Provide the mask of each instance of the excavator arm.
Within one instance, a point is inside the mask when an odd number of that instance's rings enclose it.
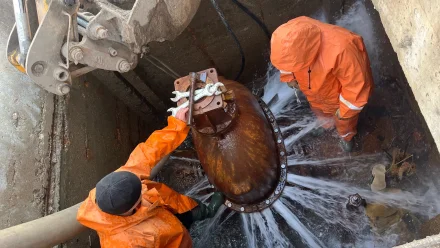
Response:
[[[37,84],[49,92],[59,95],[69,94],[72,79],[95,69],[101,69],[122,72],[128,72],[137,66],[138,58],[149,51],[147,44],[152,41],[173,40],[185,29],[195,14],[197,10],[201,0],[51,0],[14,0],[14,11],[16,23],[10,35],[7,48],[9,61],[19,70],[25,72]]]

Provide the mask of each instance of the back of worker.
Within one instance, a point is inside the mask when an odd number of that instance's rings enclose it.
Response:
[[[312,109],[319,119],[323,117],[333,117],[339,134],[343,140],[350,141],[356,133],[356,128],[358,115],[367,102],[373,88],[373,83],[368,55],[361,37],[343,28],[334,25],[326,24],[308,17],[298,17],[278,27],[272,36],[271,45],[271,62],[281,73],[280,80],[300,89],[307,98]],[[328,128],[329,125],[322,124]]]
[[[101,211],[95,202],[95,189],[89,195],[88,199],[82,205],[78,213],[78,221],[82,224],[96,231],[100,238],[101,248],[112,247],[118,248],[121,247],[192,247],[191,239],[187,230],[169,209],[151,203],[145,198],[146,193],[144,189],[142,204],[132,216],[117,216],[105,213]]]
[[[200,213],[196,214],[190,212],[199,209],[198,203],[189,197],[180,194],[163,184],[148,180],[151,170],[161,159],[179,146],[187,136],[189,129],[183,121],[183,116],[179,119],[172,117],[168,117],[168,126],[161,130],[155,131],[146,142],[138,145],[131,154],[126,164],[116,171],[103,178],[91,192],[78,211],[77,218],[81,224],[97,231],[100,238],[101,247],[105,248],[134,247],[191,247],[192,243],[188,231],[177,216],[188,213],[191,219],[199,220],[205,218],[206,214],[200,217]],[[219,199],[217,204],[215,212],[223,200]],[[209,218],[215,213],[211,212]],[[204,209],[203,213],[208,212]]]

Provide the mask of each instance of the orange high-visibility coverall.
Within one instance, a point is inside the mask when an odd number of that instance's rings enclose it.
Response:
[[[324,118],[333,117],[339,135],[348,142],[357,133],[356,128],[359,114],[367,102],[373,88],[373,82],[369,60],[365,46],[361,37],[343,28],[325,23],[306,17],[298,17],[278,27],[273,33],[271,41],[271,62],[281,73],[281,82],[288,82],[297,80],[300,89],[306,96],[313,111],[321,122]],[[326,129],[333,125],[324,125]]]
[[[163,184],[148,180],[152,168],[165,156],[177,148],[187,136],[189,129],[185,123],[173,117],[168,117],[168,126],[161,130],[155,131],[145,142],[138,145],[131,154],[126,164],[116,171],[128,171],[137,175],[142,181],[142,203],[131,216],[119,216],[103,213],[95,202],[95,188],[90,192],[89,196],[81,206],[77,215],[77,219],[81,224],[97,231],[100,238],[101,247],[105,248],[140,247],[192,247],[191,237],[186,229],[173,213],[183,213],[191,210],[198,205],[194,200],[178,193]]]

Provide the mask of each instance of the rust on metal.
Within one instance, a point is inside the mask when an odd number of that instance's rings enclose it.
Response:
[[[273,156],[278,156],[280,162],[279,163],[280,174],[279,176],[277,185],[270,196],[264,200],[254,204],[238,204],[233,202],[228,199],[226,200],[225,205],[230,208],[240,212],[247,212],[247,213],[260,211],[268,207],[277,200],[280,196],[285,186],[287,177],[287,153],[282,135],[274,116],[270,110],[262,100],[258,98],[258,101],[266,116],[267,120],[269,120],[272,128],[273,133],[273,137],[276,141],[278,150],[278,154]]]
[[[234,107],[234,102],[232,101],[233,95],[231,92],[224,94],[229,96],[228,101],[224,100],[222,95],[216,95],[205,97],[194,103],[193,109],[194,127],[198,132],[212,135],[218,132],[224,131],[230,124],[235,114]],[[215,69],[211,68],[197,73],[196,77],[195,90],[204,88],[206,84],[214,84],[218,82],[218,77]],[[182,92],[186,92],[190,90],[190,84],[191,86],[189,75],[178,79],[174,82],[175,90]],[[189,100],[186,98],[182,98],[177,102],[178,106]],[[226,89],[222,90],[226,92]]]
[[[193,117],[194,99],[194,93],[196,85],[196,76],[197,76],[195,72],[191,72],[190,74],[189,72],[190,86],[189,102],[188,109],[189,107],[188,116],[187,125],[190,126],[192,126],[193,122]]]
[[[239,212],[252,212],[259,211],[271,205],[280,195],[285,185],[287,174],[287,154],[281,133],[273,115],[263,101],[259,100],[245,87],[237,82],[217,77],[215,69],[209,69],[197,73],[196,80],[196,89],[202,88],[208,83],[220,82],[224,84],[223,95],[205,97],[194,103],[194,123],[192,131],[195,146],[200,162],[210,181],[218,190],[225,194],[227,199],[224,205]],[[189,76],[175,80],[175,89],[182,92],[189,90],[190,84]],[[178,105],[185,103],[187,98],[179,100]]]

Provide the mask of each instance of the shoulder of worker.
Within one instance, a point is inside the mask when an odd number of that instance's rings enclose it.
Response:
[[[306,25],[311,25],[315,26],[320,29],[321,35],[321,46],[320,53],[326,57],[331,56],[335,57],[347,50],[354,50],[350,48],[356,48],[356,50],[363,52],[365,48],[362,37],[355,33],[345,28],[339,26],[326,23],[320,21],[309,17],[304,16],[300,16],[291,20],[287,23],[289,26],[296,27],[300,27]]]
[[[349,50],[351,51],[364,52],[365,48],[362,37],[355,33],[347,29],[334,25],[327,24],[321,28],[322,48],[323,52],[332,52],[338,54],[340,54],[345,51]]]
[[[81,205],[77,213],[77,219],[81,224],[98,232],[99,235],[110,236],[118,234],[126,231],[139,223],[149,216],[141,216],[140,214],[131,216],[124,217],[115,215],[108,214],[100,210],[95,200],[96,189],[90,191],[89,195],[85,201]]]

